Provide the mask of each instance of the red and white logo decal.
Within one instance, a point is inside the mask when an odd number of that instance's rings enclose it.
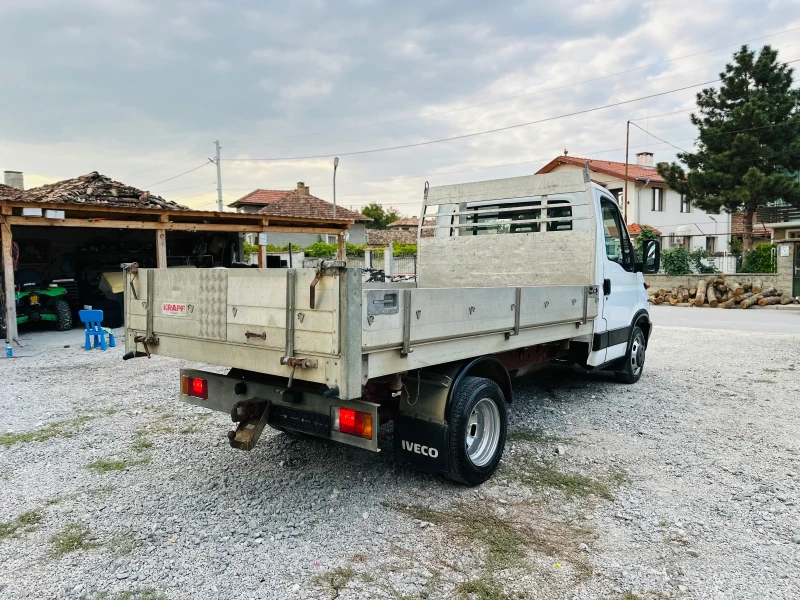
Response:
[[[172,303],[166,302],[162,304],[162,314],[166,316],[185,317],[187,313],[187,305],[184,303]]]

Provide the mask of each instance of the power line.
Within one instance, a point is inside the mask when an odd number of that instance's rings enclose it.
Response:
[[[216,184],[216,182],[210,182],[206,183],[197,185],[181,187],[182,188],[172,188],[167,190],[163,190],[159,192],[161,194],[173,191],[176,191],[188,189],[192,189]]]
[[[636,121],[647,120],[652,119],[679,114],[695,110],[697,110],[697,106],[686,109],[684,109],[667,113],[663,113],[658,115],[643,117],[635,119],[630,119],[631,122]]]
[[[142,173],[147,172],[165,165],[182,159],[203,149],[206,145],[203,145],[180,156],[172,159],[167,160],[147,168],[134,172],[130,174],[131,177]]]
[[[430,118],[461,111],[539,94],[594,82],[634,72],[648,69],[723,49],[764,39],[800,30],[798,27],[746,40],[742,42],[733,43],[655,63],[585,80],[563,85],[479,103],[435,113],[362,125],[324,132],[297,134],[286,136],[278,136],[261,140],[268,141],[276,139],[289,139],[329,133],[340,133],[353,130],[400,123],[416,120]]]
[[[676,149],[682,152],[686,153],[687,151],[677,146],[672,143],[665,140],[653,134],[631,121],[630,120],[630,124],[644,132],[650,136],[655,138],[662,142],[667,144]]]
[[[231,161],[261,162],[266,161],[270,162],[329,158],[335,155],[342,156],[349,156],[383,152],[424,146],[469,138],[519,128],[606,109],[690,89],[720,81],[716,79],[640,97],[555,116],[518,124],[434,140],[383,148],[349,152],[343,152],[330,154],[292,157],[246,158],[224,159]]]
[[[144,186],[146,188],[150,188],[172,180],[192,172],[204,167],[212,163],[206,162],[191,169],[169,178],[160,181],[155,183]]]

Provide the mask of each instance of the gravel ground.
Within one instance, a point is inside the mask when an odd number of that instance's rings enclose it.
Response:
[[[800,598],[800,376],[800,338],[788,336],[657,327],[651,344],[645,376],[639,384],[625,387],[607,378],[553,370],[520,384],[511,412],[511,431],[503,466],[488,484],[471,490],[395,462],[390,452],[375,454],[269,431],[254,452],[244,453],[227,448],[228,417],[176,402],[178,361],[160,358],[121,362],[122,349],[86,352],[78,348],[49,348],[37,356],[0,361],[0,598],[76,598],[128,600],[227,598],[462,598],[500,600],[504,598],[637,599],[680,598]]]

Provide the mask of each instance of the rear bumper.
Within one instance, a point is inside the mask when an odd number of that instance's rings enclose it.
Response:
[[[307,434],[378,452],[377,440],[379,425],[377,404],[357,400],[347,401],[280,385],[242,378],[236,378],[194,369],[180,369],[181,380],[184,376],[206,379],[208,388],[207,400],[180,392],[180,401],[225,413],[230,415],[237,404],[248,401],[269,402],[268,425],[279,428]],[[372,418],[372,437],[368,439],[343,433],[336,429],[335,412],[340,408],[347,408],[370,414]]]

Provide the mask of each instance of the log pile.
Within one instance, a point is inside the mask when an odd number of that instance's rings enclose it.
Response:
[[[764,287],[762,282],[741,283],[722,274],[712,276],[699,282],[696,288],[679,287],[674,289],[648,289],[649,303],[658,304],[668,303],[673,305],[732,309],[741,308],[745,309],[754,306],[800,304],[800,299],[792,297],[790,293],[784,294],[782,290],[778,290],[771,286]]]

